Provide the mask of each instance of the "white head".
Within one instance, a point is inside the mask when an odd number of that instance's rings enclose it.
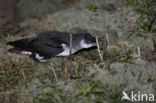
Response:
[[[81,48],[89,48],[97,45],[95,44],[97,43],[88,43],[84,41],[86,40],[81,40],[80,45]]]
[[[91,34],[87,33],[82,34],[84,35],[82,40],[80,42],[80,47],[83,48],[89,48],[95,46],[96,46],[96,41],[95,36],[94,38]]]
[[[73,40],[73,47],[77,50],[88,48],[95,46],[96,46],[96,41],[95,37],[94,37],[89,33],[82,33],[75,35],[75,38]]]

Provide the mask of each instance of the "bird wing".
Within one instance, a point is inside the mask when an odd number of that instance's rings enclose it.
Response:
[[[45,32],[40,34],[35,38],[40,38],[38,39],[43,38],[47,38],[53,40],[51,41],[56,40],[57,40],[68,43],[69,42],[69,38],[70,34],[65,32],[62,32],[53,31],[49,32]]]
[[[63,42],[59,40],[52,38],[54,39],[50,38],[41,38],[37,40],[36,40],[31,43],[30,44],[32,51],[41,55],[41,56],[48,57],[55,56],[60,53],[64,50],[61,45],[62,43]]]

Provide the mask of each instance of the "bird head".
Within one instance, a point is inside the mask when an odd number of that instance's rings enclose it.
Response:
[[[96,41],[95,37],[94,37],[89,33],[83,33],[84,37],[81,41],[80,44],[81,47],[83,48],[87,48],[94,47],[95,46],[96,48]]]

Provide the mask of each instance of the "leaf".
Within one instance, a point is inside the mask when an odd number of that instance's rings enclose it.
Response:
[[[152,12],[155,12],[152,14],[156,14],[156,6],[152,6],[151,8]]]
[[[91,11],[96,11],[97,9],[97,7],[93,5],[92,5],[87,8]]]
[[[113,57],[114,57],[118,54],[115,48],[110,48],[109,53],[110,56]]]
[[[152,29],[152,32],[156,33],[156,27]]]
[[[87,94],[87,90],[84,88],[82,84],[80,84],[76,83],[76,86],[79,87],[82,91],[85,96]]]
[[[130,1],[126,3],[126,8],[135,6],[136,5],[136,1]]]
[[[94,83],[94,84],[91,85],[87,90],[87,92],[89,92],[93,89],[95,89],[93,88],[97,86],[98,85]]]

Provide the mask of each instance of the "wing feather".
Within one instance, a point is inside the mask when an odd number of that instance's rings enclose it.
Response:
[[[60,53],[64,50],[61,45],[62,43],[62,41],[54,39],[52,39],[52,40],[48,38],[49,39],[42,38],[40,39],[35,41],[31,43],[31,47],[33,52],[40,54],[41,56],[48,57],[55,56]]]

